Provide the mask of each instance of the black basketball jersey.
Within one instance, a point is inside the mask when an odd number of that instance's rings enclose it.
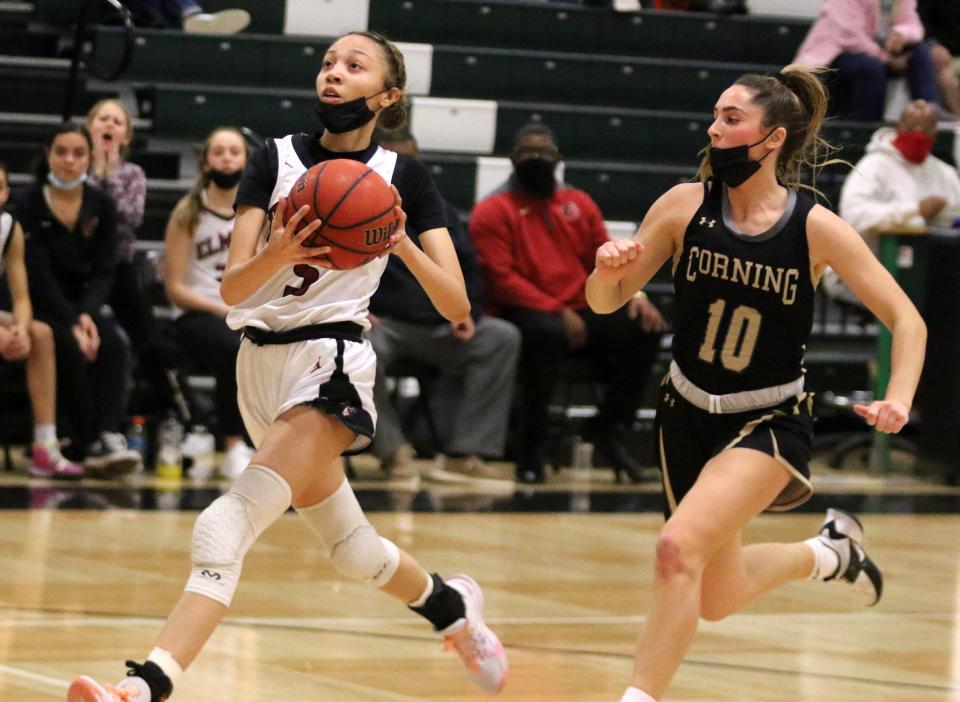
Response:
[[[689,380],[707,392],[718,395],[780,385],[798,379],[803,373],[803,354],[813,321],[814,294],[805,221],[815,201],[803,193],[791,189],[782,218],[769,230],[753,237],[735,231],[724,186],[715,180],[704,184],[704,201],[688,225],[684,237],[682,254],[674,265],[675,310],[673,357]]]

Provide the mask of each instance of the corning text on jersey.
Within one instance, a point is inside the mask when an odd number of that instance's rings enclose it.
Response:
[[[686,280],[693,282],[701,275],[711,277],[760,290],[780,295],[784,305],[791,305],[795,302],[800,272],[797,268],[786,269],[744,260],[697,246],[692,246],[689,251],[685,274]]]

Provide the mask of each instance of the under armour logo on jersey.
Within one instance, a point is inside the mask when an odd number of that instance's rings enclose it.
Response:
[[[713,228],[717,220],[711,219],[708,220],[705,216],[702,216],[699,221],[699,225],[707,225],[709,228]]]

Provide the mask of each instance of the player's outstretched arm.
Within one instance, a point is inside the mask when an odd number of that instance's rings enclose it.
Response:
[[[829,265],[872,313],[891,331],[893,338],[892,371],[885,397],[877,399],[869,405],[856,405],[854,410],[880,431],[896,433],[906,425],[923,364],[926,342],[926,326],[918,311],[891,275],[876,258],[858,233],[844,221],[820,205],[811,211],[808,221],[808,235],[811,263],[817,274]]]
[[[586,295],[588,303],[593,311],[601,314],[614,312],[640,291],[682,244],[682,238],[686,225],[702,201],[703,185],[696,183],[688,183],[673,187],[658,199],[649,210],[632,240],[614,240],[604,243],[597,251],[594,270],[587,282]]]

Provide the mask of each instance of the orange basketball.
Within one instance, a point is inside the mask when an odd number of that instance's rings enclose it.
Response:
[[[363,163],[348,159],[335,159],[322,162],[305,171],[295,182],[288,195],[286,211],[281,215],[284,223],[302,206],[307,205],[311,208],[300,224],[300,229],[318,217],[323,224],[304,242],[304,246],[315,247],[331,246],[332,251],[326,256],[333,267],[340,269],[351,269],[371,261],[384,251],[397,225],[394,196],[389,186],[382,177]]]

